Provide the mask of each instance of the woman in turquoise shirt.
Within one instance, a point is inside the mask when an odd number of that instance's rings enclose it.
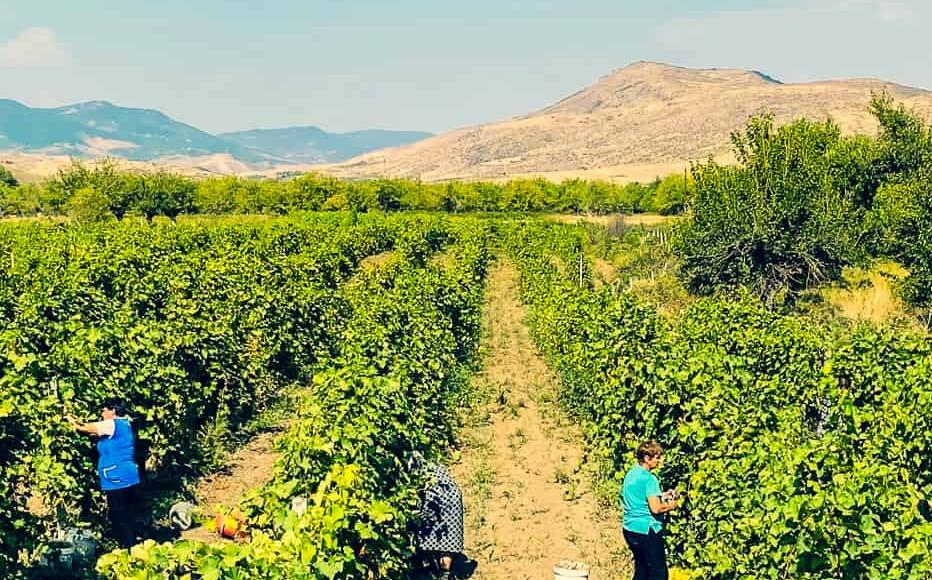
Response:
[[[660,466],[662,459],[662,449],[656,441],[650,441],[640,444],[636,452],[637,462],[626,474],[622,488],[623,520],[623,535],[632,552],[635,566],[634,580],[668,580],[668,576],[662,522],[657,516],[675,509],[679,504],[673,491],[662,492],[658,478],[652,473]]]

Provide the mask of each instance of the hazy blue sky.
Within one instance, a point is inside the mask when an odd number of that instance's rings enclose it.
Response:
[[[930,0],[656,0],[650,1],[602,0],[539,1],[345,0],[147,0],[13,0],[0,13],[0,97],[17,99],[31,106],[53,106],[83,100],[108,100],[121,105],[156,108],[176,118],[211,131],[314,123],[332,131],[374,127],[439,131],[465,125],[502,119],[541,108],[591,83],[604,74],[638,60],[655,60],[686,66],[755,68],[787,82],[856,76],[872,76],[932,89],[932,41],[927,28],[932,19]]]

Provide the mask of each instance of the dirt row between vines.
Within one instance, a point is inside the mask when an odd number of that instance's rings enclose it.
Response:
[[[581,436],[562,416],[554,401],[556,380],[533,345],[525,319],[526,312],[519,299],[517,274],[511,263],[499,263],[490,271],[484,317],[484,365],[476,380],[487,401],[475,414],[473,423],[462,432],[462,455],[451,471],[464,489],[466,508],[466,554],[478,562],[475,579],[552,579],[552,567],[561,560],[582,561],[590,566],[590,579],[597,580],[630,577],[630,560],[621,535],[618,513],[600,506],[586,483],[586,477],[577,473],[582,455]]]
[[[583,449],[579,433],[562,415],[555,402],[556,380],[534,347],[525,320],[525,309],[519,300],[517,271],[508,262],[495,264],[489,275],[482,344],[484,364],[475,381],[483,400],[461,435],[461,450],[451,471],[464,490],[466,506],[466,553],[478,563],[474,580],[552,578],[552,567],[562,559],[588,563],[592,580],[616,579],[630,576],[630,559],[621,537],[619,515],[600,506],[578,470]],[[277,457],[271,442],[281,429],[261,434],[229,457],[224,470],[200,481],[195,492],[200,504],[210,511],[219,505],[234,506],[244,494],[268,480]],[[184,532],[183,538],[216,541],[218,536],[202,527]]]
[[[195,488],[195,497],[198,503],[207,514],[213,514],[219,509],[232,509],[249,492],[263,485],[271,478],[275,463],[279,456],[273,447],[274,440],[285,427],[281,427],[260,433],[241,448],[230,455],[226,460],[223,469],[200,480]],[[198,526],[181,533],[182,539],[210,542],[219,541],[219,536],[205,527]]]

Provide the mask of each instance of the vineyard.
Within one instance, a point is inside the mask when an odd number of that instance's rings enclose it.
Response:
[[[711,299],[699,300],[674,320],[664,318],[653,308],[610,285],[597,289],[560,265],[575,264],[585,241],[584,232],[571,233],[548,224],[514,228],[510,235],[537,341],[562,379],[562,403],[584,426],[591,460],[601,466],[602,483],[615,494],[637,443],[649,437],[663,441],[668,453],[662,480],[687,492],[685,510],[672,520],[670,543],[676,546],[677,561],[706,578],[925,578],[932,574],[932,512],[927,501],[932,485],[928,456],[932,352],[924,334],[867,326],[824,328],[801,316],[773,314],[751,297],[733,301]]]
[[[399,566],[404,540],[402,510],[410,506],[410,485],[401,468],[412,450],[428,453],[450,441],[453,416],[441,404],[463,396],[467,368],[474,354],[483,276],[488,254],[484,226],[466,221],[454,224],[431,218],[370,218],[354,224],[348,216],[310,217],[294,221],[236,220],[157,228],[126,225],[84,229],[13,226],[3,231],[6,253],[3,391],[4,487],[16,493],[3,496],[4,575],[18,571],[17,554],[31,550],[55,518],[97,517],[89,458],[64,419],[66,411],[91,417],[102,395],[120,392],[133,402],[141,437],[153,450],[147,462],[152,479],[169,479],[198,470],[213,433],[241,429],[290,386],[301,383],[291,429],[279,442],[284,456],[272,480],[246,503],[256,540],[229,567],[249,561],[252,570],[280,570],[281,577],[298,577],[288,567],[327,571],[325,577],[344,576],[364,565],[354,555],[363,549],[388,572]],[[210,553],[173,551],[179,570],[191,560],[207,576],[227,573]],[[297,494],[314,495],[315,505],[302,520],[287,517],[288,497]],[[392,258],[375,270],[356,271],[362,257],[390,250]],[[124,568],[142,564],[117,559],[100,565],[118,578]],[[261,542],[262,534],[294,538],[271,549]],[[444,252],[440,263],[429,260],[438,252]]]
[[[583,429],[589,463],[606,498],[615,493],[636,444],[647,437],[663,441],[668,452],[662,480],[685,491],[689,501],[671,523],[673,559],[702,578],[920,578],[932,573],[932,518],[926,498],[932,488],[929,458],[932,353],[923,332],[864,325],[818,324],[801,314],[773,312],[754,297],[698,299],[672,317],[617,284],[595,284],[592,263],[605,244],[604,229],[534,220],[335,214],[270,218],[213,218],[171,223],[126,222],[95,225],[10,224],[0,229],[3,252],[2,482],[3,576],[29,576],[31,559],[57,524],[103,521],[87,444],[72,433],[65,415],[94,416],[99,399],[121,393],[132,401],[141,440],[148,444],[147,485],[164,489],[208,471],[221,434],[244,433],[266,411],[286,399],[290,420],[276,444],[281,455],[268,481],[239,502],[251,529],[249,543],[152,542],[101,557],[96,568],[103,577],[302,578],[402,577],[407,570],[418,481],[404,466],[414,450],[436,458],[455,443],[460,411],[473,396],[469,376],[476,370],[485,272],[495,257],[515,264],[537,346],[560,377],[560,405]],[[299,516],[290,507],[293,497],[309,497],[309,508]]]
[[[0,506],[0,577],[26,580],[50,575],[42,564],[50,536],[62,526],[82,525],[101,538],[106,527],[90,444],[74,432],[68,417],[95,417],[102,399],[119,394],[131,401],[145,473],[146,511],[154,526],[167,502],[185,495],[266,422],[278,421],[277,462],[262,484],[236,500],[249,536],[237,542],[149,539],[130,550],[107,551],[80,573],[89,578],[313,579],[410,578],[421,477],[408,468],[415,454],[444,462],[465,456],[463,424],[482,419],[512,439],[473,452],[500,453],[493,464],[506,465],[531,435],[540,454],[559,446],[564,463],[577,442],[584,459],[546,474],[527,464],[511,475],[566,486],[556,493],[560,516],[593,528],[576,501],[590,489],[617,524],[619,487],[639,442],[656,438],[666,449],[661,481],[686,497],[667,525],[670,560],[694,578],[729,580],[932,578],[932,350],[928,337],[932,288],[928,250],[932,130],[880,97],[872,103],[882,128],[877,140],[843,137],[831,123],[799,122],[777,129],[768,117],[754,119],[735,139],[737,166],[696,165],[684,217],[644,227],[615,222],[569,224],[540,217],[396,213],[292,212],[287,216],[181,216],[94,221],[14,221],[0,225]],[[894,282],[899,318],[868,322],[828,311],[820,292],[855,268],[871,269],[880,260],[894,261],[907,272]],[[501,290],[495,279],[517,280],[508,332],[517,337],[530,328],[519,369],[487,393],[488,365],[490,326],[506,325],[482,310]],[[521,570],[523,530],[548,530],[521,485],[502,492],[494,474],[466,472],[481,501],[530,512],[511,512],[508,571]],[[508,417],[552,421],[536,413],[548,400],[510,400],[543,387],[525,376],[544,377],[545,363],[556,376],[553,413],[573,427],[558,446],[552,428],[504,432]],[[496,578],[496,532],[479,514],[486,559],[476,578]],[[630,573],[591,536],[586,541],[614,578]],[[566,531],[558,543],[536,537],[537,545],[576,545],[577,534]]]

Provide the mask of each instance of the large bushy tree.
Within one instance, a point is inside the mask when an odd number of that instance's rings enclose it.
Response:
[[[173,220],[180,214],[192,212],[196,185],[192,180],[176,174],[160,171],[153,174],[139,175],[133,181],[133,208],[150,221],[156,216],[166,216]]]
[[[873,99],[872,108],[880,123],[878,172],[883,183],[876,195],[873,206],[872,221],[877,227],[877,251],[899,262],[908,269],[909,275],[900,282],[899,290],[906,302],[922,314],[927,324],[932,323],[932,128],[904,107],[884,96]]]
[[[777,128],[771,115],[762,115],[751,119],[744,130],[733,134],[732,141],[738,165],[725,167],[712,161],[692,167],[695,191],[691,198],[689,216],[678,237],[677,248],[683,260],[682,275],[692,291],[703,293],[740,286],[750,287],[764,300],[770,302],[782,291],[794,292],[839,276],[842,266],[860,259],[862,223],[857,194],[850,184],[859,182],[850,175],[860,173],[851,160],[838,152],[855,147],[831,121],[817,122],[802,120]]]
[[[95,205],[102,199],[106,199],[106,209],[118,219],[122,219],[135,202],[134,175],[120,170],[116,162],[111,159],[105,159],[90,166],[75,160],[67,167],[60,169],[55,177],[46,184],[44,202],[44,208],[47,213],[65,213],[73,210],[74,204],[70,201],[83,190],[89,189],[95,191]],[[88,199],[86,190],[82,195],[81,205]]]

